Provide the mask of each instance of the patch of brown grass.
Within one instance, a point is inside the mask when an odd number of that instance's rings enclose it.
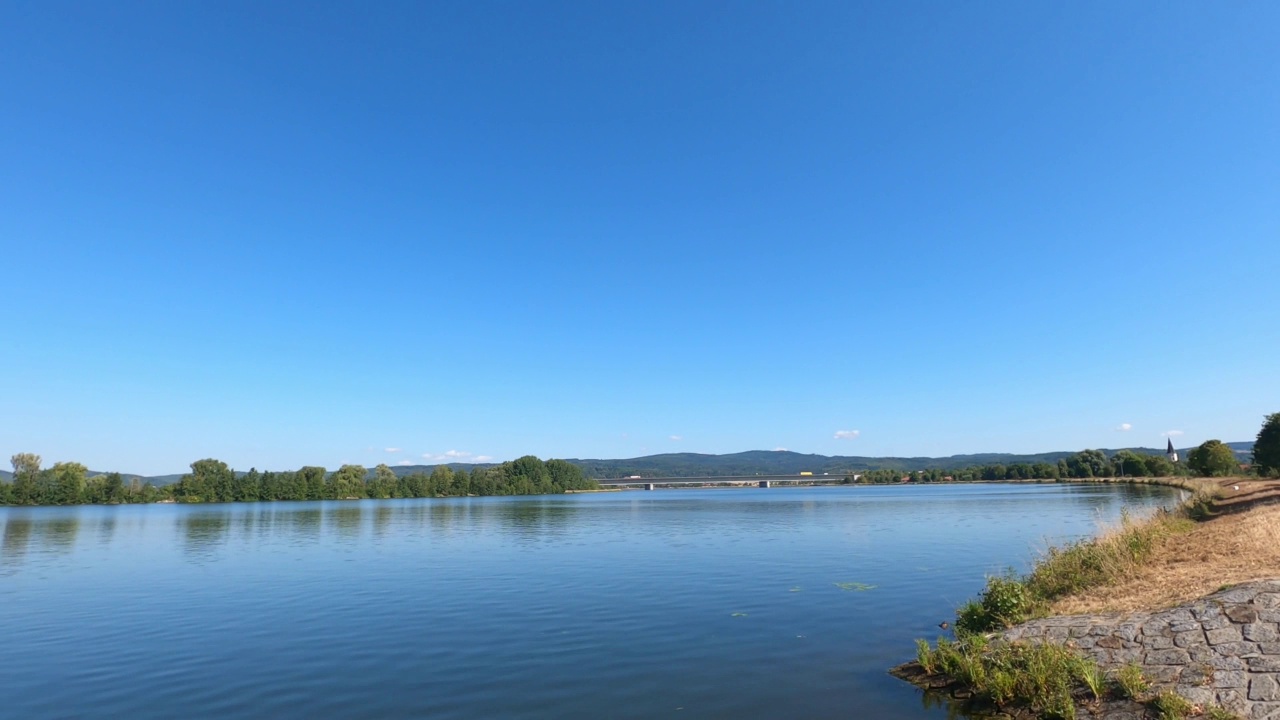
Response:
[[[1127,577],[1107,586],[1084,591],[1056,601],[1050,607],[1051,614],[1069,614],[1157,609],[1182,603],[1216,591],[1224,586],[1257,579],[1280,577],[1280,505],[1260,505],[1247,510],[1221,515],[1196,524],[1189,532],[1165,535],[1157,539],[1146,561],[1130,571]],[[1225,505],[1229,505],[1233,495],[1256,494],[1261,488],[1251,483],[1252,487],[1231,491],[1229,486]]]

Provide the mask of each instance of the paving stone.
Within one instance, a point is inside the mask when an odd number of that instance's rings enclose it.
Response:
[[[1218,671],[1227,670],[1243,670],[1247,668],[1247,664],[1246,660],[1238,657],[1216,656],[1207,662]]]
[[[1207,688],[1178,686],[1177,693],[1193,704],[1204,707],[1216,703],[1216,695],[1214,691]]]
[[[1176,683],[1179,679],[1184,667],[1181,665],[1152,665],[1148,664],[1143,667],[1143,675],[1154,684],[1163,685],[1170,685]]]
[[[1250,605],[1240,605],[1227,608],[1225,613],[1229,619],[1236,623],[1250,623],[1257,622],[1259,618],[1259,611],[1254,607]]]
[[[1215,651],[1224,656],[1247,657],[1254,656],[1260,654],[1258,644],[1247,642],[1235,642],[1231,643],[1225,643],[1212,647]]]
[[[1280,657],[1270,656],[1259,656],[1250,658],[1246,662],[1249,670],[1255,672],[1280,672]]]
[[[1230,626],[1222,628],[1206,630],[1205,634],[1209,645],[1215,646],[1226,643],[1240,642],[1243,638],[1240,628],[1235,626]]]
[[[1252,674],[1249,681],[1247,698],[1256,701],[1280,702],[1280,683],[1272,674]]]
[[[1260,588],[1252,584],[1247,584],[1216,593],[1212,597],[1216,600],[1222,603],[1229,604],[1247,604],[1253,602],[1260,592]]]
[[[1258,642],[1274,642],[1280,639],[1280,635],[1277,631],[1276,625],[1271,623],[1255,623],[1244,624],[1242,627],[1242,634],[1246,640]]]
[[[1183,648],[1190,648],[1205,645],[1207,641],[1204,633],[1197,625],[1196,629],[1175,633],[1173,640],[1175,646]]]
[[[1245,699],[1241,693],[1234,689],[1222,689],[1216,691],[1217,703],[1229,711],[1239,714],[1243,714],[1248,712],[1247,704]]]
[[[1280,593],[1268,593],[1264,592],[1257,595],[1252,603],[1260,609],[1275,610],[1280,610]]]
[[[1159,650],[1168,649],[1174,647],[1174,640],[1170,638],[1158,636],[1154,636],[1146,638],[1145,646],[1151,650]]]
[[[1140,625],[1137,623],[1130,622],[1126,623],[1122,623],[1115,627],[1114,635],[1122,640],[1132,642],[1136,640],[1140,632]]]
[[[1212,685],[1215,671],[1213,667],[1205,663],[1192,663],[1184,668],[1179,677],[1179,682],[1185,686],[1208,686]]]
[[[1179,648],[1166,649],[1149,651],[1146,655],[1144,660],[1144,664],[1149,665],[1184,665],[1190,662],[1190,657],[1187,651]]]
[[[1185,649],[1187,649],[1192,660],[1198,662],[1211,662],[1215,659],[1221,657],[1211,648],[1205,645],[1193,646]]]
[[[1230,670],[1216,672],[1213,683],[1214,688],[1247,688],[1249,677],[1247,673],[1241,670]]]

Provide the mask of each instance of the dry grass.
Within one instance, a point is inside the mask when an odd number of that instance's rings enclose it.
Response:
[[[1108,585],[1078,592],[1053,602],[1050,607],[1051,614],[1067,614],[1148,610],[1176,605],[1216,591],[1224,586],[1257,579],[1280,577],[1280,505],[1259,505],[1245,510],[1243,503],[1269,500],[1280,493],[1280,483],[1226,481],[1221,507],[1240,511],[1221,515],[1197,524],[1186,533],[1163,534],[1157,538],[1147,558],[1139,565],[1128,570],[1126,576]]]

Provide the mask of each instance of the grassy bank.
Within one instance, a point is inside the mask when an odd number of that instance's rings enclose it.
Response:
[[[1280,497],[1280,486],[1255,482],[1170,479],[1157,481],[1186,489],[1190,496],[1177,507],[1141,519],[1124,515],[1118,525],[1106,529],[1094,538],[1052,548],[1024,575],[1009,574],[990,578],[982,594],[957,610],[954,640],[940,639],[935,646],[919,640],[915,667],[898,675],[922,685],[959,687],[958,697],[967,697],[1019,717],[1075,717],[1076,706],[1142,702],[1151,715],[1172,720],[1187,717],[1233,718],[1221,708],[1194,708],[1174,692],[1153,693],[1136,665],[1105,671],[1094,662],[1061,645],[1005,642],[996,631],[1039,617],[1109,610],[1155,609],[1199,597],[1225,585],[1275,574],[1280,566],[1280,505],[1246,508],[1241,498],[1264,502]]]
[[[1131,575],[1151,560],[1153,554],[1167,539],[1194,530],[1197,521],[1211,517],[1219,492],[1215,484],[1185,482],[1179,486],[1192,492],[1187,500],[1172,510],[1159,510],[1149,517],[1136,520],[1124,512],[1119,524],[1102,532],[1093,538],[1050,548],[1027,575],[1019,576],[1009,574],[988,578],[987,587],[978,598],[967,603],[957,611],[956,629],[962,633],[979,633],[992,631],[1050,614],[1054,604],[1068,597],[1101,587],[1110,586]]]

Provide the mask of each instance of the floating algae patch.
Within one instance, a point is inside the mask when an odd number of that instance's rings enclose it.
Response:
[[[836,586],[845,591],[854,591],[858,592],[867,591],[875,588],[878,586],[857,582],[843,582],[839,583],[834,583]]]

